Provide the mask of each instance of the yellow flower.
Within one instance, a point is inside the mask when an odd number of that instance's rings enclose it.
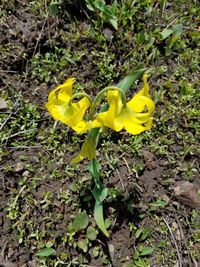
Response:
[[[88,136],[85,140],[83,144],[82,145],[81,150],[78,154],[74,159],[72,159],[71,163],[74,164],[76,164],[83,160],[84,158],[88,158],[86,159],[91,160],[95,158],[95,153],[96,149],[94,139],[92,137]]]
[[[74,78],[69,78],[61,85],[60,85],[50,92],[48,99],[48,101],[45,106],[49,112],[55,120],[58,120],[69,126],[77,132],[80,133],[85,132],[87,129],[87,124],[83,119],[83,117],[90,104],[88,98],[84,97],[79,101],[74,103],[70,102],[72,95],[72,86],[75,80]]]
[[[149,86],[147,82],[147,75],[144,75],[143,78],[144,83],[144,87],[124,106],[120,97],[120,92],[116,90],[109,90],[107,94],[107,100],[109,105],[109,109],[105,112],[98,114],[94,121],[92,123],[92,128],[102,127],[103,126],[108,127],[118,132],[124,129],[129,133],[134,135],[150,129],[152,125],[152,119],[151,115],[155,108],[154,102],[151,99],[149,93]]]

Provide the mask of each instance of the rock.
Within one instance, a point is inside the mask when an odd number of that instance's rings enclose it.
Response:
[[[113,35],[113,31],[111,29],[107,28],[105,28],[102,33],[103,33],[103,34],[106,38],[107,40],[112,41],[112,40],[114,36]]]
[[[200,208],[200,196],[198,195],[196,190],[194,184],[191,183],[187,181],[183,181],[185,182],[181,182],[174,188],[174,192],[178,200],[184,204],[193,208]]]
[[[22,176],[28,178],[26,177],[30,177],[30,172],[27,170],[23,172],[22,175]]]
[[[174,229],[178,229],[178,225],[175,221],[174,223],[173,221],[172,226]]]
[[[5,100],[1,98],[0,99],[0,110],[4,110],[8,109],[8,106]]]
[[[23,163],[21,162],[20,162],[16,163],[16,165],[14,167],[14,171],[17,172],[21,172],[24,168]]]

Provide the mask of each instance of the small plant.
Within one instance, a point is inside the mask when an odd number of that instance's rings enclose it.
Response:
[[[116,30],[118,29],[118,20],[116,16],[115,17],[115,12],[117,5],[117,1],[115,0],[111,7],[107,5],[106,4],[104,0],[86,0],[86,4],[88,9],[93,12],[96,13],[100,21],[107,22]]]
[[[154,103],[151,99],[149,93],[149,86],[147,80],[147,75],[143,75],[144,86],[131,100],[127,102],[126,97],[126,92],[145,70],[141,69],[126,77],[116,86],[110,86],[105,88],[97,94],[96,98],[92,101],[91,97],[87,94],[83,92],[74,94],[72,92],[72,86],[75,80],[74,78],[67,79],[64,84],[60,85],[52,91],[50,92],[46,106],[46,107],[55,120],[58,120],[69,126],[79,134],[89,132],[78,154],[71,162],[72,164],[76,164],[85,158],[90,159],[89,170],[89,174],[93,177],[95,186],[92,192],[94,199],[95,197],[94,217],[99,228],[107,237],[109,236],[103,216],[103,202],[106,198],[109,190],[104,186],[100,180],[100,173],[101,167],[96,158],[96,149],[101,131],[102,127],[108,127],[118,132],[124,129],[129,133],[133,135],[137,135],[151,128],[152,123],[152,119],[151,115],[155,108]],[[104,96],[107,92],[107,102],[97,112],[100,101]],[[86,239],[79,244],[85,252],[88,242]],[[76,98],[81,98],[80,100],[75,102]],[[79,230],[79,228],[75,227],[75,232]],[[74,228],[72,224],[72,231]]]

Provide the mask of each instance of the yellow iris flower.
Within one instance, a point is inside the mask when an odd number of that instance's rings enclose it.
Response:
[[[98,114],[95,119],[92,123],[92,128],[96,128],[104,126],[112,129],[118,132],[124,129],[129,133],[134,135],[139,134],[144,131],[150,129],[152,125],[152,119],[151,115],[155,108],[154,102],[151,99],[149,93],[149,86],[147,80],[147,75],[144,75],[143,78],[144,83],[144,87],[124,106],[120,97],[120,92],[116,90],[109,90],[107,94],[107,100],[109,105],[109,109],[105,112]]]
[[[58,120],[69,126],[73,129],[78,133],[81,133],[86,131],[88,127],[86,122],[82,119],[86,111],[90,105],[88,98],[84,97],[79,101],[74,103],[70,102],[72,95],[72,87],[75,80],[74,78],[68,78],[64,83],[60,85],[50,92],[49,96],[48,97],[48,101],[45,106],[49,112],[55,120]]]

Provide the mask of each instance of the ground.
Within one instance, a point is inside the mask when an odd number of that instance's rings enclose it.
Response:
[[[1,60],[0,75],[0,138],[1,142],[0,159],[0,266],[86,266],[94,266],[133,267],[131,266],[173,267],[200,266],[200,245],[199,215],[200,201],[199,132],[199,80],[200,30],[199,26],[200,12],[197,1],[160,1],[142,0],[106,1],[108,9],[116,3],[115,12],[118,28],[114,28],[98,8],[93,11],[88,9],[88,1],[63,1],[54,5],[48,1],[27,1],[11,0],[1,2],[0,7],[1,38],[0,51]],[[124,131],[117,133],[107,129],[102,133],[98,147],[97,156],[101,165],[101,178],[104,185],[109,189],[107,198],[104,202],[104,214],[110,237],[106,238],[97,227],[93,215],[94,202],[91,192],[94,185],[88,171],[88,161],[85,160],[76,166],[71,166],[70,161],[79,150],[86,135],[78,135],[65,125],[55,122],[45,108],[49,92],[68,77],[76,77],[75,91],[83,90],[93,96],[106,86],[116,84],[127,75],[142,67],[147,69],[152,97],[156,105],[152,130],[133,137]],[[128,98],[143,86],[141,78],[128,92]],[[70,225],[78,221],[82,222],[76,233],[70,232]]]

